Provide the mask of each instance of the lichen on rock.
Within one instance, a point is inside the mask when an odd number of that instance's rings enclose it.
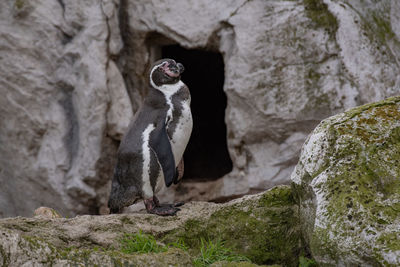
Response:
[[[169,233],[165,236],[166,240],[171,240],[179,238],[183,239],[186,243],[193,247],[199,246],[200,237],[204,237],[210,239],[220,239],[225,240],[226,244],[237,252],[248,257],[253,261],[257,263],[284,263],[288,265],[294,264],[298,258],[292,256],[300,254],[300,242],[299,229],[297,219],[297,208],[294,203],[290,188],[283,186],[269,189],[268,193],[262,194],[258,200],[254,202],[254,197],[245,197],[237,201],[233,201],[230,205],[216,211],[206,220],[203,218],[189,220],[181,227]]]
[[[309,137],[304,145],[300,159],[292,176],[293,185],[300,204],[300,215],[304,236],[313,256],[320,264],[329,265],[345,264],[350,265],[374,265],[396,266],[400,264],[400,111],[400,97],[393,97],[383,101],[358,107],[323,121]]]

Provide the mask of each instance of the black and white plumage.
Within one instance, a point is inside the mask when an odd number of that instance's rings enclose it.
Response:
[[[150,71],[150,88],[147,96],[142,106],[131,123],[119,147],[117,162],[114,173],[110,197],[108,204],[111,213],[117,213],[124,207],[131,205],[139,199],[143,199],[148,212],[160,215],[174,215],[179,209],[174,205],[160,205],[155,195],[165,184],[168,188],[173,182],[177,183],[183,174],[183,163],[182,156],[190,137],[193,125],[190,107],[190,93],[188,87],[180,80],[180,76],[184,69],[183,65],[171,59],[163,59],[154,63]]]

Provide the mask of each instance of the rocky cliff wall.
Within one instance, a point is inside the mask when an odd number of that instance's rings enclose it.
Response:
[[[115,153],[120,138],[146,92],[146,69],[152,61],[160,55],[160,46],[177,43],[183,47],[211,50],[222,54],[225,66],[224,90],[228,100],[225,118],[229,151],[233,162],[233,171],[224,177],[206,186],[206,199],[242,194],[287,182],[298,158],[301,145],[320,120],[330,115],[363,103],[379,100],[398,93],[400,89],[400,27],[400,6],[397,0],[371,1],[310,0],[288,1],[239,0],[221,1],[91,0],[77,3],[69,0],[8,0],[0,2],[0,110],[0,153],[0,216],[28,215],[37,207],[42,205],[54,207],[65,214],[96,213],[103,209],[107,197]],[[183,190],[195,192],[197,184],[182,185]],[[171,193],[163,194],[171,199],[177,196]]]
[[[113,140],[120,137],[132,116],[131,105],[121,76],[111,56],[118,54],[123,44],[120,38],[117,13],[118,3],[111,1],[86,1],[78,3],[73,1],[19,1],[1,1],[0,6],[0,48],[1,62],[0,67],[1,115],[0,202],[0,216],[28,215],[40,205],[49,205],[59,208],[62,213],[93,212],[99,208],[99,203],[105,203],[109,188],[108,182],[114,156],[117,147]]]

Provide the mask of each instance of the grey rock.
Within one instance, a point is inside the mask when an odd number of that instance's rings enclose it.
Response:
[[[58,212],[51,208],[45,207],[40,207],[34,211],[34,216],[41,216],[47,218],[60,218],[62,217]]]
[[[393,98],[355,108],[322,121],[309,137],[303,147],[299,163],[291,177],[300,206],[300,218],[304,240],[310,248],[312,255],[320,266],[398,266],[400,262],[400,167],[398,163],[400,159],[400,97]]]
[[[80,3],[72,1],[1,1],[0,6],[0,44],[1,62],[0,66],[1,114],[1,137],[0,181],[2,185],[0,191],[0,216],[31,215],[34,209],[43,205],[52,207],[64,214],[71,214],[91,212],[103,203],[97,201],[100,193],[112,174],[112,167],[108,167],[108,173],[103,173],[104,167],[99,165],[103,158],[111,158],[115,153],[117,144],[106,139],[119,139],[132,116],[132,108],[121,77],[111,58],[111,54],[117,54],[122,47],[117,18],[117,1],[87,1]],[[124,118],[118,120],[122,113]]]

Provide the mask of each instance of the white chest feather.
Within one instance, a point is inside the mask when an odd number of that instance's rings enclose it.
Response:
[[[190,98],[182,102],[182,115],[178,118],[173,118],[174,107],[172,103],[172,99],[173,95],[177,93],[185,84],[181,81],[175,84],[171,84],[159,86],[157,86],[151,81],[153,87],[157,89],[163,93],[166,99],[166,101],[169,107],[167,114],[167,119],[178,120],[176,127],[171,138],[171,144],[176,166],[178,165],[183,155],[185,149],[189,140],[192,130],[193,124],[191,112],[190,107]]]
[[[153,196],[153,192],[150,181],[150,172],[149,174],[150,166],[150,148],[149,144],[150,136],[151,132],[155,129],[154,124],[149,124],[146,128],[142,134],[143,143],[142,145],[143,161],[142,178],[143,182],[142,187],[142,191],[145,198],[148,198]]]
[[[178,121],[174,132],[173,133],[171,142],[173,154],[174,154],[175,164],[178,165],[182,157],[189,140],[192,130],[193,124],[191,112],[190,107],[190,98],[182,103],[182,113]]]
[[[157,87],[151,79],[150,81],[153,87],[157,89],[163,93],[166,99],[166,101],[169,107],[167,116],[172,117],[173,108],[172,101],[172,96],[185,84],[181,81],[180,81],[175,84],[169,84],[158,86]]]

